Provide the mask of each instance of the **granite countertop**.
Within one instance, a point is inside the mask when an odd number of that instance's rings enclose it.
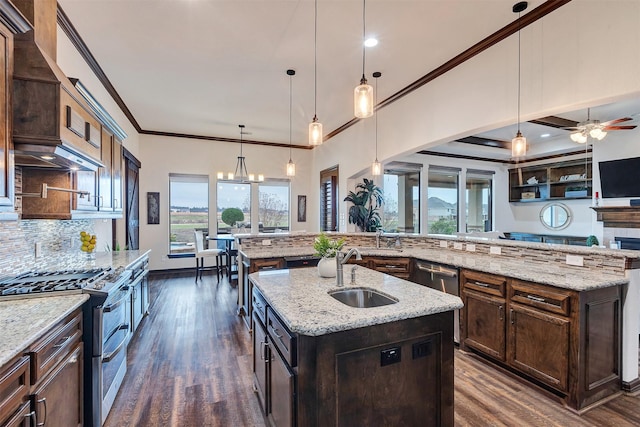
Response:
[[[252,273],[249,277],[260,290],[268,302],[278,313],[285,324],[292,332],[304,335],[315,336],[438,313],[462,308],[463,304],[459,297],[447,294],[369,269],[358,267],[356,271],[356,286],[349,285],[351,266],[344,266],[345,287],[336,287],[336,278],[319,278],[316,267],[267,271]],[[397,303],[379,307],[367,308],[353,308],[342,303],[330,296],[328,292],[333,290],[354,288],[363,287],[370,288],[397,299]]]
[[[463,268],[534,282],[577,291],[583,291],[625,284],[629,284],[629,279],[623,276],[604,273],[595,274],[582,268],[565,265],[560,266],[552,263],[537,263],[523,258],[517,259],[476,254],[461,250],[408,248],[399,250],[382,248],[359,248],[362,256],[397,257],[407,257],[449,265],[454,267]],[[252,259],[293,256],[312,255],[315,251],[310,247],[287,247],[285,248],[255,249],[240,251],[246,257]]]
[[[73,295],[39,297],[41,298],[16,299],[0,301],[0,366],[10,361],[13,357],[17,356],[58,322],[78,308],[90,298],[88,294],[75,294]]]

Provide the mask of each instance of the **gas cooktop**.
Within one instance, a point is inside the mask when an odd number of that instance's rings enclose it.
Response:
[[[43,296],[61,292],[72,293],[81,293],[86,287],[107,292],[110,287],[125,281],[128,277],[122,268],[117,269],[107,268],[80,269],[74,269],[55,271],[40,271],[23,273],[17,276],[0,280],[0,296],[4,297],[15,296]]]

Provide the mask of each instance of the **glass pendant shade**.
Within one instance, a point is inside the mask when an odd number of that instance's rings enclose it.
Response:
[[[606,135],[607,133],[600,128],[598,127],[594,127],[594,128],[590,130],[589,135],[593,138],[598,140],[602,140]]]
[[[376,160],[372,163],[371,172],[373,176],[380,176],[382,171],[382,166],[376,157]]]
[[[588,137],[581,132],[574,132],[570,134],[570,136],[571,140],[578,143],[586,143]]]
[[[520,131],[518,131],[516,137],[512,139],[512,157],[520,157],[526,155],[527,147],[526,138],[522,135]]]
[[[356,118],[367,118],[373,116],[373,100],[374,94],[373,87],[369,85],[363,75],[359,85],[354,89],[354,113]]]
[[[291,158],[287,164],[286,171],[286,175],[290,177],[291,177],[295,176],[295,165]]]
[[[314,116],[313,121],[309,125],[309,144],[314,146],[322,144],[323,132],[323,124],[318,121],[317,116]]]

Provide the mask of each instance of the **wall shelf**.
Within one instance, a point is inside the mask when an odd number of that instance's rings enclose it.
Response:
[[[588,159],[514,168],[509,170],[509,202],[546,202],[558,200],[590,199],[592,194],[592,158]],[[533,179],[538,182],[528,183],[528,181]]]

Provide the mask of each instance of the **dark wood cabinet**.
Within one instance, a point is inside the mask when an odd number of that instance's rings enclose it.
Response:
[[[32,407],[36,412],[37,422],[43,425],[65,427],[82,426],[83,412],[82,376],[83,372],[82,364],[83,350],[82,343],[78,343],[71,353],[59,364],[53,372],[36,385],[36,389],[32,395]]]
[[[32,427],[36,425],[35,412],[31,410],[30,402],[25,402],[19,409],[15,414],[3,423],[0,420],[0,425],[3,427]]]
[[[19,356],[3,367],[0,371],[0,426],[11,425],[17,426],[22,425],[20,421],[25,408],[29,409],[29,399],[28,401],[30,382],[30,360],[28,356]]]
[[[0,24],[0,211],[11,212],[14,206],[14,157],[12,149],[11,134],[12,125],[11,110],[11,89],[13,62],[13,34],[11,30],[4,25]]]
[[[262,321],[257,319],[257,314],[254,313],[252,330],[253,366],[254,388],[261,406],[264,412],[268,413],[267,391],[268,377],[268,369],[269,355],[266,329]]]
[[[253,308],[252,305],[252,285],[248,277],[249,274],[260,271],[267,270],[275,270],[285,268],[285,262],[283,257],[276,257],[274,258],[267,258],[253,259],[243,258],[243,271],[242,284],[238,291],[242,293],[242,305],[240,308],[240,312],[244,317],[245,323],[250,331],[252,327],[251,321]]]
[[[617,286],[581,292],[466,270],[461,271],[461,284],[464,307],[461,311],[461,345],[463,349],[476,351],[489,357],[496,362],[521,374],[535,383],[562,395],[567,406],[580,410],[620,390],[621,332],[621,303],[620,290]]]
[[[411,268],[412,264],[410,258],[386,257],[371,257],[369,265],[369,268],[407,280],[409,280],[411,273]]]

